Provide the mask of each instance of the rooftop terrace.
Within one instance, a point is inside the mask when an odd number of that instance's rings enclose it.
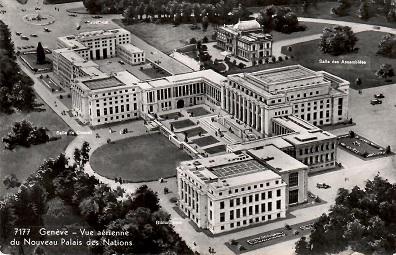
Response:
[[[90,89],[92,90],[103,89],[113,87],[123,86],[124,84],[116,78],[112,76],[110,77],[105,78],[101,79],[98,79],[85,81],[81,82]]]

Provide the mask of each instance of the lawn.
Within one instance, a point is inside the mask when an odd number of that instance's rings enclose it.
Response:
[[[174,112],[172,113],[168,113],[160,115],[161,118],[166,119],[171,119],[184,117],[184,115],[182,113],[178,112]]]
[[[195,107],[197,108],[192,108],[186,110],[188,111],[186,112],[193,113],[193,116],[201,116],[206,115],[211,113],[211,112],[202,107]]]
[[[194,37],[198,40],[200,40],[205,36],[209,39],[211,39],[211,36],[215,29],[211,26],[208,27],[207,31],[197,30],[192,30],[188,27],[192,24],[182,24],[176,27],[173,26],[173,24],[164,24],[146,23],[142,22],[137,24],[126,26],[126,29],[130,31],[137,36],[151,45],[163,52],[169,52],[173,50],[183,46],[187,44],[190,39]]]
[[[3,195],[16,192],[17,188],[10,189],[6,190],[6,188],[2,183],[4,176],[14,173],[21,182],[32,173],[36,171],[41,164],[47,159],[51,157],[55,157],[60,153],[64,151],[68,144],[72,141],[73,137],[67,136],[63,136],[59,140],[50,142],[45,144],[37,145],[27,148],[18,146],[13,152],[4,148],[3,144],[0,145],[0,194]],[[69,129],[66,123],[49,107],[43,102],[41,98],[37,98],[37,103],[42,104],[35,112],[25,113],[17,112],[10,115],[4,115],[0,116],[0,138],[4,137],[10,130],[14,122],[26,119],[32,122],[36,126],[43,126],[48,128],[53,135],[55,135],[57,131],[66,131]]]
[[[205,149],[206,152],[210,154],[214,154],[222,152],[225,152],[226,150],[226,145],[219,145]]]
[[[152,79],[162,78],[163,77],[170,76],[170,74],[164,70],[160,69],[148,68],[144,68],[140,71],[143,73],[148,76]]]
[[[273,38],[274,43],[275,42],[283,40],[292,39],[300,37],[303,37],[317,34],[321,34],[326,26],[329,26],[326,24],[307,22],[300,22],[300,24],[306,25],[307,29],[304,31],[295,32],[290,34],[281,33],[276,31],[272,31],[271,33]]]
[[[202,147],[219,142],[217,139],[211,136],[205,136],[207,137],[202,137],[191,141],[194,143],[201,147]]]
[[[181,161],[190,160],[190,156],[170,142],[167,138],[160,133],[130,138],[110,144],[107,144],[94,151],[90,159],[91,165],[95,172],[111,179],[120,177],[124,180],[133,182],[150,181],[170,177],[176,175],[176,168]]]
[[[203,134],[207,133],[207,131],[200,127],[196,127],[196,128],[189,129],[182,132],[186,132],[188,137],[192,137],[201,134],[199,133]]]
[[[368,88],[390,84],[383,79],[379,79],[375,74],[381,64],[388,63],[393,64],[393,67],[396,68],[396,62],[395,60],[376,55],[378,43],[385,34],[381,32],[373,32],[365,32],[357,33],[359,40],[355,46],[359,48],[358,52],[339,56],[332,56],[321,52],[318,46],[319,40],[311,41],[293,45],[291,53],[287,51],[286,47],[282,48],[282,53],[295,56],[293,60],[284,61],[284,63],[278,64],[271,64],[270,67],[277,67],[277,65],[294,64],[300,64],[314,70],[325,70],[349,81],[351,85],[351,88],[356,89],[355,81],[357,77],[361,77],[362,83],[359,88]],[[364,60],[367,64],[350,65],[340,64],[327,64],[319,63],[320,60],[342,60],[340,59],[351,60]]]
[[[170,123],[175,129],[179,129],[189,127],[191,126],[195,126],[196,124],[192,121],[189,119],[184,119],[186,120],[175,121]]]
[[[33,69],[32,70],[36,68],[38,69],[38,73],[41,71],[45,71],[52,70],[52,61],[50,61],[47,57],[46,59],[46,63],[41,65],[37,64],[37,55],[35,54],[24,54],[26,55],[21,55],[21,58],[25,60],[28,64],[29,68]]]

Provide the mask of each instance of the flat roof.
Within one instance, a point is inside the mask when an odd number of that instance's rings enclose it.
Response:
[[[123,48],[128,51],[135,52],[142,52],[144,51],[139,48],[131,44],[122,44],[117,47],[122,48]]]
[[[285,127],[290,129],[296,132],[305,132],[309,130],[319,130],[321,129],[308,122],[297,117],[292,115],[287,115],[289,116],[275,117],[274,116],[273,121],[280,124]]]
[[[93,76],[104,77],[102,78],[107,77],[107,75],[99,70],[99,69],[94,66],[86,66],[88,67],[83,67],[80,69],[88,75]]]
[[[125,84],[129,84],[136,83],[140,82],[140,79],[139,79],[131,73],[127,71],[121,71],[113,74],[117,77],[117,79]]]
[[[221,166],[212,168],[211,170],[213,174],[215,174],[218,178],[222,179],[234,177],[248,174],[260,171],[264,171],[269,169],[268,168],[254,160],[250,160],[246,161],[238,162]]]
[[[286,83],[292,81],[303,79],[319,77],[321,75],[314,71],[304,67],[300,65],[294,65],[278,68],[276,68],[255,72],[248,74],[255,77],[267,84],[271,84]]]
[[[299,134],[291,134],[283,136],[283,139],[294,145],[299,145],[303,144],[310,143],[313,141],[320,141],[328,139],[334,139],[337,137],[336,136],[320,129],[312,131],[310,131]]]
[[[235,152],[252,149],[265,146],[272,145],[280,149],[285,148],[292,147],[292,144],[291,144],[283,139],[282,137],[278,136],[276,137],[270,137],[252,141],[238,144],[231,145],[227,145],[227,146],[231,151]]]
[[[64,51],[59,53],[61,56],[65,58],[69,61],[73,63],[78,62],[84,62],[85,60],[84,58],[79,55],[79,54],[72,50],[68,50],[70,51]]]
[[[258,150],[248,150],[249,153],[262,160],[266,163],[280,172],[286,172],[291,171],[296,169],[307,168],[307,166],[296,159],[285,153],[280,150],[274,146],[270,145]]]
[[[281,179],[281,176],[273,171],[268,169],[257,172],[251,173],[245,175],[234,177],[228,178],[224,184],[229,184],[227,185],[233,187],[237,186],[240,186],[252,183],[256,183],[261,181],[265,181],[277,179]],[[212,186],[216,185],[216,183],[211,183]],[[223,187],[228,187],[224,185]]]
[[[220,84],[221,81],[226,80],[226,77],[223,76],[210,69],[206,70],[204,70],[193,72],[182,74],[175,75],[151,80],[148,80],[138,85],[141,87],[145,89],[156,88],[158,88],[174,84],[174,83],[185,82],[183,81],[188,82],[195,79],[200,79],[204,78],[216,84]]]
[[[82,38],[98,36],[105,36],[114,35],[119,33],[130,34],[129,31],[126,30],[122,28],[118,28],[116,29],[102,30],[98,30],[85,32],[81,32],[77,37],[78,38]]]
[[[119,80],[113,76],[109,76],[111,77],[108,77],[100,79],[90,80],[82,81],[82,83],[90,89],[92,90],[109,88],[114,87],[123,86],[124,84]]]

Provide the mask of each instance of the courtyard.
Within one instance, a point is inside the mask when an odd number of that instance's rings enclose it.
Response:
[[[170,142],[165,136],[160,133],[145,135],[134,137],[104,145],[93,152],[90,161],[91,165],[95,172],[110,179],[119,178],[119,177],[128,182],[138,182],[158,180],[160,178],[168,178],[176,175],[176,168],[181,161],[190,160],[190,156]]]

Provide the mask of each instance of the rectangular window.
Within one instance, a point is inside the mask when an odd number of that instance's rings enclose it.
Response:
[[[265,212],[265,203],[262,203],[261,206],[261,211],[262,213]]]
[[[259,201],[259,194],[255,194],[255,200],[256,202]]]
[[[236,218],[240,218],[240,209],[236,209]]]
[[[220,209],[224,209],[224,201],[221,201],[220,204]]]
[[[299,186],[298,185],[298,172],[296,173],[291,173],[289,176],[289,187]]]
[[[100,117],[100,111],[101,110],[97,109],[97,117]]]
[[[249,203],[252,203],[253,201],[253,196],[251,194],[249,197]]]
[[[230,207],[234,207],[234,200],[232,198],[230,201]]]
[[[246,204],[246,197],[243,197],[242,199],[242,203],[245,204]]]
[[[281,209],[281,200],[277,200],[276,203],[276,209]]]
[[[279,188],[277,191],[277,197],[280,197],[281,195],[281,190]]]
[[[262,193],[261,194],[261,200],[265,200],[265,192],[264,192]]]
[[[252,215],[253,213],[253,206],[249,206],[249,215]]]
[[[225,213],[223,212],[221,213],[220,214],[220,222],[224,222],[225,220]]]
[[[232,209],[230,212],[230,220],[233,220],[234,218],[234,212]]]
[[[240,198],[236,198],[236,205],[239,206],[240,204]]]
[[[268,199],[271,199],[272,197],[272,191],[268,191]]]
[[[298,202],[298,190],[293,190],[289,192],[289,204],[293,204]]]
[[[268,202],[268,211],[272,211],[272,202]]]
[[[242,208],[242,216],[245,217],[246,217],[246,207]]]

